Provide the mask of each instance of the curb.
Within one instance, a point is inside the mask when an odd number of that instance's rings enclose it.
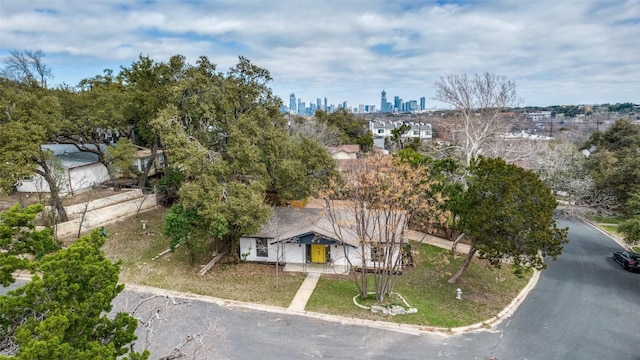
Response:
[[[594,223],[588,220],[589,219],[584,219],[584,222],[594,228],[614,241],[623,248],[628,251],[632,251],[629,245],[624,242],[621,238],[610,233],[599,227]]]
[[[232,308],[238,308],[289,315],[304,316],[320,320],[334,322],[344,325],[363,326],[418,336],[426,333],[444,336],[454,335],[494,327],[513,314],[537,283],[540,277],[541,271],[534,270],[534,274],[528,283],[507,307],[495,316],[487,320],[467,326],[448,328],[396,323],[376,320],[361,319],[294,309],[225,299],[204,295],[200,295],[169,290],[154,287],[125,283],[125,290],[140,294],[141,293],[174,297],[183,299],[194,300],[215,304],[221,307]],[[25,280],[30,280],[32,276],[21,274],[15,277]]]
[[[305,316],[320,320],[333,322],[345,325],[364,326],[419,336],[425,333],[446,336],[459,334],[494,327],[513,314],[538,282],[541,272],[534,269],[534,273],[528,283],[507,307],[495,316],[487,320],[467,326],[452,328],[433,327],[429,326],[406,324],[346,317],[303,310],[298,310],[275,306],[258,304],[218,298],[210,296],[179,292],[141,285],[125,284],[125,289],[135,292],[171,296],[179,298],[196,300],[216,304],[222,307],[233,308],[239,308],[290,315]]]
[[[502,311],[495,316],[485,321],[470,325],[451,329],[451,332],[458,334],[475,330],[489,328],[499,325],[504,320],[512,316],[520,305],[524,302],[530,292],[537,284],[541,275],[541,271],[534,269],[534,273],[528,283],[511,302],[510,304],[505,307]]]

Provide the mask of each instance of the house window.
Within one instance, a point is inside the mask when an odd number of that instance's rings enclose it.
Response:
[[[419,130],[414,130],[413,133],[414,136],[419,136],[419,132],[420,134]]]
[[[378,243],[371,243],[371,250],[370,252],[371,260],[377,262],[383,262],[384,260],[385,247],[384,244]]]
[[[268,257],[268,242],[266,238],[257,238],[256,241],[256,256],[259,257]]]
[[[379,134],[384,134],[385,130],[383,129],[378,129],[377,132]]]

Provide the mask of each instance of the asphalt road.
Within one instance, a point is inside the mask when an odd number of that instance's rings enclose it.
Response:
[[[146,322],[152,318],[150,332],[139,326],[138,347],[149,341],[153,359],[165,355],[185,340],[185,334],[200,334],[194,338],[203,342],[187,341],[182,349],[186,353],[200,351],[204,359],[303,359],[313,358],[334,359],[474,359],[524,360],[549,359],[605,359],[640,360],[640,337],[638,333],[640,313],[640,274],[625,272],[610,256],[622,247],[590,226],[577,222],[559,221],[561,227],[570,226],[569,241],[557,262],[550,262],[536,286],[512,317],[507,319],[492,329],[450,336],[439,334],[396,331],[324,320],[282,312],[272,312],[198,301],[156,297],[146,302],[138,310],[137,316]],[[131,310],[149,295],[126,290],[114,301],[114,310]]]
[[[583,223],[559,221],[559,227],[570,227],[569,241],[558,260],[549,263],[538,284],[531,292],[510,322],[499,327],[504,335],[493,354],[500,359],[640,359],[640,274],[624,271],[612,258],[612,252],[621,250],[621,246],[598,230]]]

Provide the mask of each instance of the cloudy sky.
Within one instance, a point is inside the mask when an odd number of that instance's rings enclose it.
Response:
[[[515,82],[523,105],[584,104],[627,102],[640,103],[640,0],[616,1],[566,0],[442,1],[394,0],[345,0],[335,1],[273,0],[132,1],[98,0],[42,1],[0,0],[0,58],[15,50],[42,50],[54,76],[53,84],[77,84],[81,79],[102,74],[104,69],[119,70],[121,66],[129,67],[141,53],[159,61],[167,61],[172,54],[183,54],[193,64],[199,55],[205,55],[225,73],[241,54],[271,72],[273,92],[287,102],[291,92],[308,103],[327,96],[329,103],[374,104],[379,108],[381,91],[386,89],[388,98],[418,99],[425,95],[428,107],[443,107],[433,100],[435,81],[443,74],[488,72],[504,75]]]

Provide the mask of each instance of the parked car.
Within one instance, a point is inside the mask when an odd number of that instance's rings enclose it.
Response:
[[[632,252],[624,251],[620,251],[618,252],[614,252],[613,259],[621,265],[625,270],[634,271],[640,271],[640,254]]]

